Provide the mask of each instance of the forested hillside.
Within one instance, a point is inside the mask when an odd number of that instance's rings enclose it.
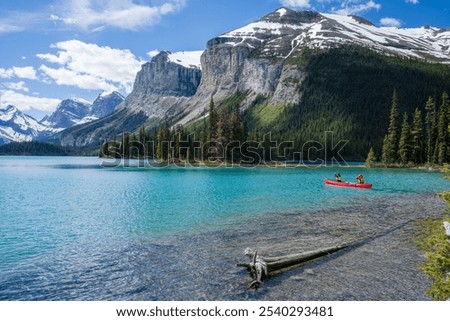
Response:
[[[290,59],[285,62],[302,66],[307,74],[305,81],[297,88],[302,94],[302,100],[298,105],[284,106],[264,106],[264,101],[248,110],[245,114],[250,130],[257,128],[261,132],[271,131],[276,140],[295,140],[297,150],[308,140],[323,140],[324,131],[333,131],[335,140],[345,139],[350,141],[343,151],[345,156],[355,160],[363,160],[372,145],[378,154],[381,152],[381,146],[389,124],[389,115],[393,90],[398,92],[399,111],[401,115],[405,112],[412,114],[417,107],[425,113],[425,104],[430,96],[438,101],[444,91],[450,91],[450,65],[433,64],[417,60],[377,54],[367,49],[349,46],[322,51],[307,51],[295,59]],[[252,116],[252,109],[262,109],[264,114],[277,114],[276,117]],[[282,110],[273,112],[275,108],[282,108]]]
[[[241,144],[243,138],[261,143],[258,152],[262,158],[268,157],[268,153],[261,150],[269,143],[263,141],[266,134],[271,133],[271,140],[278,142],[294,141],[294,148],[281,151],[289,159],[294,159],[294,153],[303,152],[302,156],[305,160],[305,143],[315,141],[325,145],[325,132],[333,132],[333,145],[342,140],[349,141],[339,153],[348,161],[363,161],[372,146],[376,155],[381,155],[382,144],[388,128],[393,91],[397,93],[398,113],[412,115],[418,107],[424,116],[426,103],[430,96],[439,103],[443,92],[450,92],[450,65],[430,63],[426,61],[379,54],[371,50],[353,46],[323,50],[304,50],[299,56],[288,58],[286,62],[306,74],[304,82],[291,81],[296,85],[301,97],[299,104],[287,104],[271,105],[267,97],[258,95],[246,110],[238,109],[248,97],[247,92],[238,92],[222,100],[210,103],[215,104],[215,115],[234,115],[236,124],[236,111],[241,110],[238,117],[242,132],[238,136],[219,134],[229,132],[234,125],[227,129],[226,119],[231,120],[230,116],[222,116],[222,121],[210,120],[211,106],[205,106],[204,117],[183,127],[182,131],[186,141],[188,136],[204,142],[211,139],[226,143],[240,136]],[[155,141],[155,155],[158,148],[158,138],[175,142],[174,134],[179,135],[181,129],[169,120],[161,127],[147,126],[147,138]],[[319,151],[315,156],[323,159],[323,151]],[[271,159],[278,158],[275,151]],[[191,156],[195,152],[191,146]]]

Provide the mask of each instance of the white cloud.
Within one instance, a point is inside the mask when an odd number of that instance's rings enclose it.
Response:
[[[102,47],[95,44],[90,44],[82,42],[78,40],[71,40],[53,44],[51,47],[57,50],[57,54],[38,54],[37,57],[49,63],[59,65],[55,68],[44,64],[38,69],[58,84],[63,85],[75,86],[82,89],[111,91],[116,90],[122,90],[128,93],[131,92],[135,77],[141,66],[145,61],[139,60],[128,50],[114,49],[106,46]]]
[[[333,11],[338,14],[345,15],[355,15],[372,10],[380,10],[381,8],[381,4],[377,3],[376,2],[372,0],[368,1],[354,0],[348,0],[346,1],[340,1],[338,2],[342,2],[339,9],[334,9]]]
[[[90,30],[100,31],[106,26],[129,30],[135,30],[158,23],[162,17],[168,14],[175,13],[183,9],[186,4],[186,0],[164,0],[158,5],[153,6],[138,4],[133,0],[71,0],[60,3],[56,8],[61,12],[56,14],[52,12],[50,19],[57,22],[60,21],[67,25],[72,25],[86,30]]]
[[[63,68],[51,68],[41,64],[40,70],[55,81],[59,85],[65,85],[79,87],[77,88],[88,90],[99,90],[112,91],[119,90],[116,86],[104,80],[103,78],[94,76],[90,74],[82,74],[75,71]]]
[[[16,91],[22,91],[27,92],[30,90],[26,86],[24,81],[20,81],[18,82],[11,82],[3,83],[2,85],[7,88]]]
[[[12,68],[16,77],[21,78],[35,80],[33,79],[37,79],[36,72],[36,70],[31,66],[27,66],[25,67],[14,67]]]
[[[377,3],[376,0],[279,0],[282,6],[304,9],[305,8],[310,8],[313,10],[327,12],[331,12],[343,15],[355,15],[363,13],[372,10],[381,10],[381,4]],[[411,1],[418,1],[416,0],[408,0]]]
[[[36,71],[33,66],[19,67],[14,67],[16,66],[6,69],[0,68],[0,78],[11,78],[15,77],[19,78],[30,79],[32,80],[37,79],[36,72]]]
[[[33,109],[39,110],[47,112],[53,112],[61,101],[57,99],[41,97],[33,96],[15,92],[14,90],[0,90],[0,105],[4,106],[9,105],[13,105],[23,111],[27,111]]]
[[[23,30],[23,27],[16,26],[12,25],[7,22],[3,21],[0,21],[0,34],[5,33],[18,32]]]
[[[21,32],[29,28],[33,27],[46,20],[45,12],[33,11],[35,12],[15,11],[4,11],[0,16],[0,34],[5,33]]]
[[[385,17],[380,20],[380,25],[382,26],[391,27],[395,27],[399,28],[400,27],[402,23],[400,20],[393,18]]]
[[[33,28],[46,28],[51,27],[53,31],[60,22],[64,27],[71,26],[95,32],[99,32],[107,27],[112,27],[129,30],[136,30],[148,26],[156,24],[166,15],[181,11],[186,5],[187,0],[154,0],[158,5],[146,5],[143,0],[53,0],[50,5],[37,1],[32,11],[4,11],[0,16],[0,34],[24,31]]]
[[[311,6],[309,2],[311,0],[280,0],[281,5],[288,7],[297,8],[308,8]]]
[[[419,0],[405,0],[406,3],[419,4]]]

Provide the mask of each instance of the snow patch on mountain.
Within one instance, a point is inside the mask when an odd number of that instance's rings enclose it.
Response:
[[[200,51],[188,51],[172,52],[168,52],[168,56],[169,62],[172,62],[184,66],[182,67],[190,68],[194,68],[201,69],[201,64],[200,60],[201,56],[204,51]]]
[[[84,99],[67,99],[61,102],[53,113],[39,121],[28,115],[23,113],[14,106],[0,107],[0,144],[12,142],[18,142],[45,139],[67,128],[77,125],[88,123],[111,114],[118,105],[123,102],[125,98],[118,92],[101,93],[92,104]]]
[[[282,47],[281,41],[291,40],[290,54],[294,53],[296,48],[324,49],[343,44],[356,44],[387,53],[423,59],[434,59],[441,62],[450,63],[450,30],[431,27],[411,28],[379,27],[359,17],[320,13],[308,11],[299,12],[282,8],[252,23],[221,35],[217,38],[223,39],[223,45],[238,46],[245,46],[252,48],[265,47],[262,51],[272,51]],[[280,51],[277,56],[287,58]]]
[[[56,131],[61,131],[67,128],[93,121],[106,116],[113,112],[118,105],[124,101],[124,97],[119,93],[114,91],[109,93],[102,92],[93,103],[82,99],[69,99],[63,100],[52,114],[41,121],[43,125],[52,128]]]
[[[12,142],[31,141],[43,132],[51,132],[51,129],[48,128],[29,115],[23,113],[14,106],[10,105],[6,107],[0,107],[0,144]]]

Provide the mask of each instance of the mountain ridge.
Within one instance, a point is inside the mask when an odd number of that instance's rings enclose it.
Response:
[[[22,112],[13,105],[9,105],[5,107],[0,107],[0,144],[3,144],[18,141],[30,141],[41,133],[48,131],[47,127],[41,124],[34,118]]]
[[[113,112],[118,105],[123,102],[125,98],[119,92],[106,93],[101,93],[92,104],[82,100],[74,99],[67,99],[62,101],[53,113],[45,117],[39,121],[28,115],[22,112],[14,106],[0,107],[0,144],[12,142],[21,142],[35,140],[47,140],[56,133],[77,125],[87,123],[106,116]]]

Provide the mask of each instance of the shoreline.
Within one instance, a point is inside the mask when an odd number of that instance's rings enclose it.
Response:
[[[434,193],[423,193],[418,195],[399,195],[393,200],[383,201],[374,209],[370,203],[361,209],[347,208],[336,213],[330,213],[323,211],[301,215],[288,224],[301,227],[296,231],[289,231],[288,235],[293,238],[285,237],[284,243],[280,237],[277,241],[259,247],[260,255],[283,255],[310,250],[321,247],[358,240],[363,242],[361,244],[293,269],[284,274],[269,279],[261,286],[278,292],[261,294],[254,292],[254,299],[271,300],[395,300],[432,300],[425,293],[431,285],[431,279],[419,268],[426,256],[417,247],[415,241],[419,228],[418,222],[428,219],[440,219],[445,216],[446,203]],[[257,242],[249,246],[257,250]],[[279,227],[279,235],[286,228]],[[293,297],[289,297],[286,293],[292,293]],[[342,219],[342,213],[348,216]]]
[[[107,158],[98,158],[101,160],[113,160],[110,165],[101,165],[105,167],[126,167],[153,168],[178,167],[181,168],[339,168],[372,169],[403,169],[420,170],[436,172],[441,172],[444,166],[434,166],[420,165],[416,166],[406,165],[377,165],[368,167],[362,162],[346,162],[345,164],[333,163],[323,163],[303,162],[301,161],[297,163],[289,162],[272,162],[250,163],[214,162],[203,161],[199,162],[169,161],[171,160],[163,161],[159,160],[140,158],[117,159]],[[130,164],[132,162],[135,164]]]
[[[417,247],[414,240],[419,228],[417,222],[423,219],[443,217],[446,203],[434,193],[400,195],[384,200],[375,200],[379,205],[367,203],[362,208],[346,207],[332,211],[324,210],[289,213],[268,214],[262,217],[248,219],[245,223],[248,228],[225,228],[219,232],[200,232],[189,236],[179,235],[148,245],[150,253],[153,247],[171,247],[177,255],[170,258],[183,260],[184,268],[191,271],[197,280],[206,279],[196,284],[185,283],[179,288],[180,280],[173,286],[168,279],[168,288],[158,294],[154,293],[151,297],[160,300],[200,300],[307,301],[425,301],[432,300],[425,294],[432,281],[419,267],[425,256]],[[248,246],[263,256],[279,256],[303,252],[354,240],[359,239],[361,243],[341,251],[307,263],[266,279],[257,291],[249,290],[250,279],[248,272],[235,266],[248,260],[242,253]],[[128,299],[135,300],[147,300],[149,295],[144,294]]]
[[[274,162],[248,163],[212,162],[203,161],[199,162],[169,161],[163,161],[145,158],[132,158],[118,159],[102,157],[95,155],[11,155],[0,155],[0,157],[8,158],[17,157],[28,157],[43,158],[47,157],[54,158],[89,158],[103,160],[112,160],[112,165],[100,165],[101,167],[110,168],[116,167],[131,168],[163,168],[167,167],[190,168],[306,168],[310,169],[315,168],[327,168],[372,169],[401,169],[419,170],[435,172],[441,172],[446,166],[429,165],[399,165],[401,164],[390,165],[374,164],[376,165],[366,166],[363,161],[349,161],[344,164],[314,163],[301,162],[296,163],[290,162]],[[132,162],[145,162],[143,166],[136,164],[125,164]],[[357,165],[353,163],[358,163]]]

